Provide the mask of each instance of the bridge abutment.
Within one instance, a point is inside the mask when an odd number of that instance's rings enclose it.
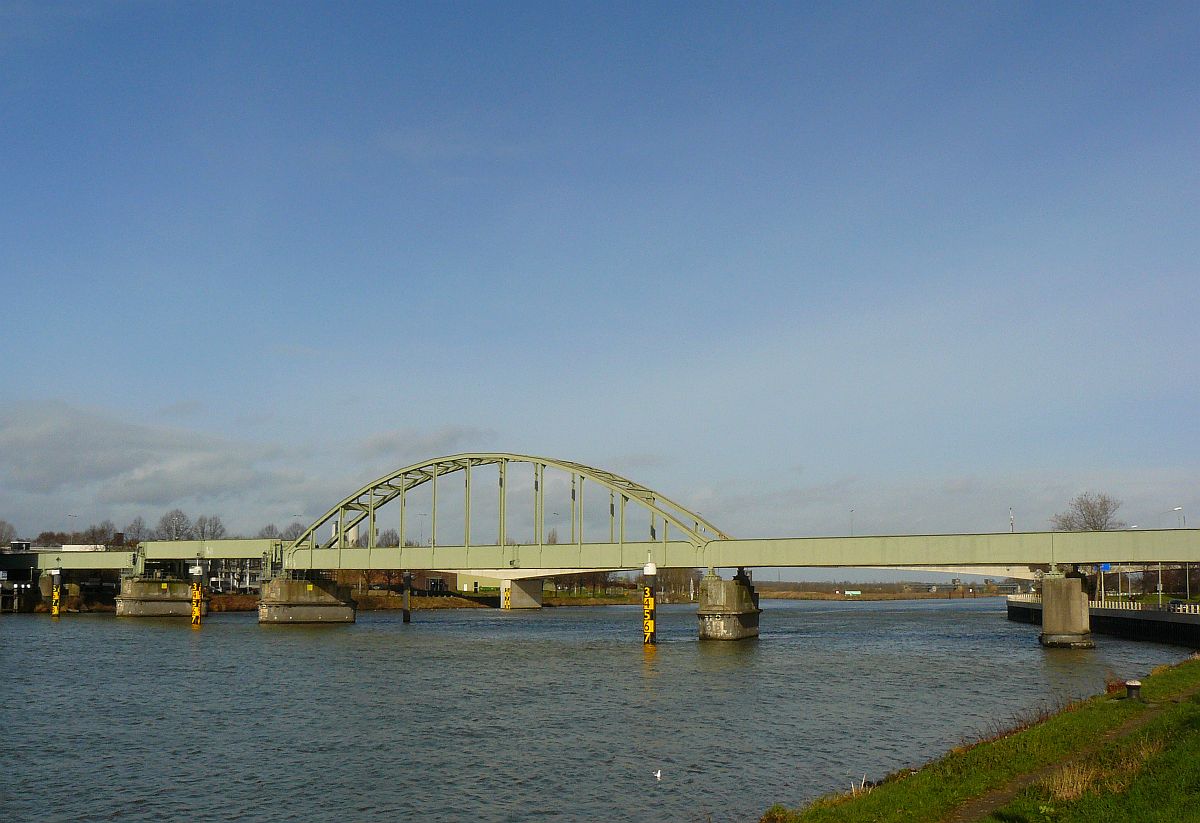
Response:
[[[1042,645],[1048,647],[1081,648],[1094,648],[1094,642],[1091,638],[1089,604],[1079,578],[1047,575],[1042,578],[1042,632],[1039,638]]]
[[[540,609],[543,604],[543,580],[539,578],[501,580],[501,609]]]
[[[700,582],[700,593],[697,614],[699,622],[699,639],[704,640],[739,640],[759,636],[759,618],[761,611],[758,605],[758,597],[748,576],[741,568],[732,580],[723,580],[711,570]]]
[[[290,579],[280,577],[263,582],[258,609],[258,623],[263,624],[313,623],[354,623],[356,618],[356,602],[352,599],[349,587],[341,586],[329,580]]]
[[[150,578],[133,576],[122,578],[120,592],[116,599],[116,617],[192,617],[192,590],[190,581],[174,578]],[[201,598],[200,607],[202,615],[208,615],[208,598]]]

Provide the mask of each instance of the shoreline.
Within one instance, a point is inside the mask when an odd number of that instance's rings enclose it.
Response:
[[[858,595],[849,595],[814,591],[792,590],[772,591],[758,591],[760,599],[793,600],[860,601],[880,601],[970,599],[1000,597],[1007,596],[999,593],[964,593],[951,590],[946,592],[864,592]]]
[[[873,783],[866,778],[848,793],[833,793],[818,797],[795,809],[777,803],[764,812],[759,823],[931,823],[973,823],[977,821],[1054,821],[1058,823],[1092,823],[1098,820],[1185,820],[1200,803],[1200,785],[1193,778],[1200,749],[1200,654],[1177,663],[1158,667],[1141,679],[1141,698],[1128,697],[1125,681],[1112,677],[1105,693],[1050,709],[1037,710],[1015,718],[1012,726],[987,737],[958,747],[915,768],[902,768]]]

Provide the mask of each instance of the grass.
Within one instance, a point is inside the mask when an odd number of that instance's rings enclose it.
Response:
[[[1135,734],[1103,743],[1092,756],[1073,762],[1080,749],[1100,742],[1105,734],[1151,710],[1154,701],[1165,701],[1200,685],[1200,659],[1161,668],[1143,680],[1142,694],[1148,703],[1119,699],[1119,695],[1103,695],[1067,705],[1058,711],[1016,719],[1013,727],[956,750],[922,768],[894,773],[872,788],[852,794],[831,794],[797,810],[773,805],[760,820],[768,823],[928,823],[945,819],[963,804],[997,790],[1030,773],[1049,770],[1045,776],[987,819],[996,823],[1048,823],[1062,821],[1200,820],[1200,812],[1190,811],[1180,816],[1147,816],[1148,803],[1157,797],[1157,808],[1196,807],[1200,797],[1200,772],[1186,760],[1200,756],[1200,702],[1169,703]],[[1188,800],[1182,805],[1158,795],[1164,792],[1180,794]],[[1145,798],[1128,807],[1119,798]]]
[[[1134,735],[1107,746],[1080,761],[1065,765],[1047,778],[1021,792],[1014,800],[985,818],[996,823],[1119,823],[1127,821],[1175,823],[1200,820],[1200,704],[1195,697],[1167,709]]]

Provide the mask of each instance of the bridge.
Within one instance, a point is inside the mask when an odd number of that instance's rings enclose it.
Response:
[[[117,569],[133,575],[143,574],[147,564],[193,563],[197,560],[260,559],[273,577],[302,578],[315,571],[388,569],[453,571],[500,579],[507,590],[533,597],[533,587],[518,582],[580,571],[642,569],[648,562],[658,568],[835,567],[917,568],[1030,578],[1065,565],[1187,563],[1200,561],[1200,535],[1195,528],[1101,532],[1046,532],[737,539],[669,497],[615,473],[574,462],[514,453],[463,453],[401,467],[353,491],[308,525],[294,540],[145,541],[134,551],[0,555],[0,569]],[[567,539],[547,531],[548,511],[555,517],[570,512]],[[395,530],[394,545],[380,545],[380,526]],[[421,523],[422,540],[412,540],[416,519]]]

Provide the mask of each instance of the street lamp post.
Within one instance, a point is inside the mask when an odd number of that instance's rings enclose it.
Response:
[[[855,509],[849,509],[850,523],[850,536],[854,536],[854,519]]]

